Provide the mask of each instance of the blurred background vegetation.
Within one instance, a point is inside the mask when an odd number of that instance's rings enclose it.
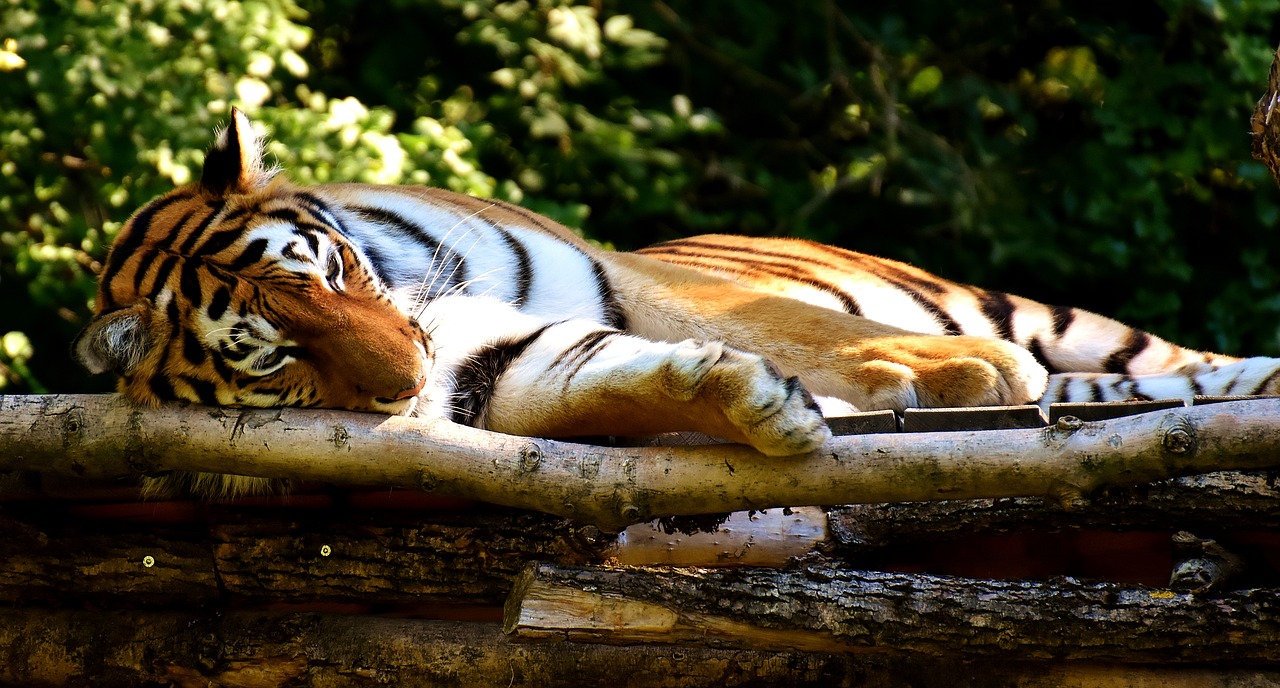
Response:
[[[516,201],[621,249],[711,231],[805,236],[916,263],[948,277],[1111,314],[1189,345],[1235,353],[1280,355],[1280,195],[1263,167],[1249,159],[1248,115],[1262,91],[1280,25],[1280,0],[1009,1],[858,3],[844,1],[690,0],[394,0],[378,3],[349,0],[59,0],[0,0],[0,391],[90,391],[110,388],[109,379],[90,380],[71,362],[67,346],[90,312],[96,271],[121,224],[138,204],[196,176],[212,131],[239,104],[271,132],[270,153],[300,181],[354,180],[429,184]]]

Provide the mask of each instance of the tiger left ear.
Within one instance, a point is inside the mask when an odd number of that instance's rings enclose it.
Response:
[[[200,184],[203,189],[217,196],[240,193],[249,193],[262,189],[270,180],[273,174],[263,166],[262,140],[255,134],[248,118],[241,110],[233,107],[231,121],[226,127],[217,133],[213,144],[206,156]]]

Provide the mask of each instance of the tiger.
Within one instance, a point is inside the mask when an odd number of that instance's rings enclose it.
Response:
[[[674,240],[633,252],[603,250],[553,220],[513,204],[426,187],[345,183],[297,186],[264,160],[262,139],[245,113],[235,108],[205,157],[199,179],[144,204],[123,224],[100,273],[94,314],[73,345],[75,357],[92,373],[114,372],[122,395],[144,406],[179,400],[213,406],[326,408],[439,418],[500,433],[549,438],[640,436],[690,430],[750,446],[769,457],[813,452],[831,437],[823,413],[918,407],[954,407],[1272,393],[1280,389],[1280,360],[1195,352],[1097,314],[946,281],[911,265],[800,239],[713,235]]]

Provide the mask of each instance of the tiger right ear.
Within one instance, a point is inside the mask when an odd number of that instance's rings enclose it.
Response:
[[[151,345],[150,329],[151,317],[151,303],[143,301],[125,308],[97,315],[77,337],[73,345],[75,356],[90,372],[96,374],[111,371],[121,374],[129,373],[142,362]]]
[[[250,193],[265,187],[274,174],[263,166],[262,140],[256,135],[248,118],[241,110],[233,107],[231,121],[226,127],[216,133],[215,141],[206,156],[200,184],[205,190],[218,196],[240,193]]]

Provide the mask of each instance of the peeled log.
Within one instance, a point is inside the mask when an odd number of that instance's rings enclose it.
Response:
[[[770,460],[743,446],[613,448],[507,436],[459,426],[445,421],[302,409],[242,410],[176,405],[144,410],[110,394],[0,397],[0,470],[35,470],[80,477],[105,477],[179,470],[233,473],[252,476],[417,489],[561,515],[612,530],[658,516],[725,512],[783,506],[1049,495],[1067,503],[1103,485],[1129,485],[1198,472],[1269,467],[1280,462],[1280,399],[1265,399],[1177,409],[1093,423],[1067,419],[1043,429],[843,436],[809,455]]]

